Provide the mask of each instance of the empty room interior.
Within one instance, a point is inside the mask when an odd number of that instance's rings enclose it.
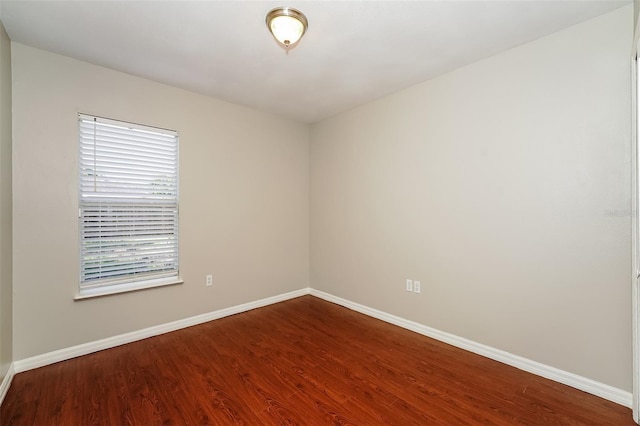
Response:
[[[638,422],[640,391],[638,280],[636,59],[640,3],[626,1],[270,1],[0,1],[0,425],[175,424],[566,424],[631,425]]]

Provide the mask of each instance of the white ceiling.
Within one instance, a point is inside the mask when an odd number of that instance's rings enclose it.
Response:
[[[421,1],[146,1],[10,1],[0,0],[1,18],[10,37],[14,41],[262,110],[304,122],[314,122],[433,77],[628,4],[632,0],[599,0]],[[271,37],[264,22],[266,13],[275,6],[293,6],[304,12],[309,20],[309,29],[297,47],[287,55]]]

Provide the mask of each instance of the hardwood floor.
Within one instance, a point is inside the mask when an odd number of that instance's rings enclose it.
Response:
[[[478,425],[634,425],[630,410],[608,401],[453,347],[310,296],[296,299],[33,370],[16,375],[0,410],[0,425],[226,425],[230,424],[377,425],[381,424]]]

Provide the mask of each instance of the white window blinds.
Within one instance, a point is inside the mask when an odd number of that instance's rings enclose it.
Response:
[[[80,114],[79,119],[79,195],[80,217],[81,288],[100,287],[131,282],[178,276],[178,136],[176,132]]]

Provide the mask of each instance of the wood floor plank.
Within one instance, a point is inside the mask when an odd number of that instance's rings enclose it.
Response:
[[[629,409],[569,387],[439,342],[310,296],[299,298],[22,373],[16,375],[0,409],[0,424],[5,425],[288,425],[554,425],[634,425]]]

